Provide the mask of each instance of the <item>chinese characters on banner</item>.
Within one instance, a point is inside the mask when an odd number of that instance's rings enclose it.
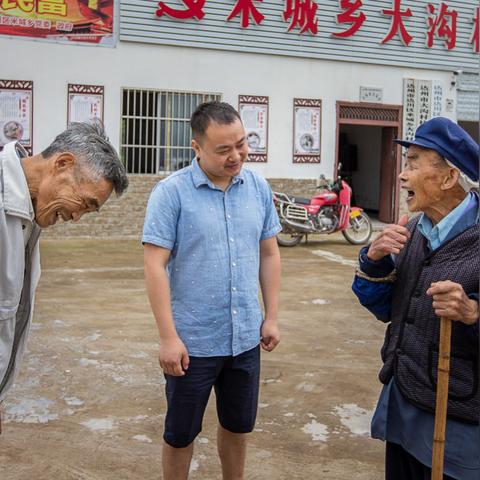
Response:
[[[284,21],[290,21],[290,24],[287,29],[288,32],[295,28],[299,28],[299,33],[304,33],[308,31],[315,35],[318,33],[318,20],[316,16],[316,12],[318,7],[317,3],[313,0],[286,0],[285,5],[285,9],[283,15]]]
[[[404,97],[403,101],[404,109],[404,114],[403,137],[408,141],[412,141],[414,138],[417,125],[415,113],[416,97],[416,84],[414,79],[404,79]]]
[[[98,86],[86,85],[68,84],[68,114],[67,123],[69,124],[73,122],[88,122],[96,119],[103,120],[104,86]]]
[[[247,28],[250,24],[250,16],[253,20],[256,24],[261,24],[265,17],[258,10],[255,5],[255,2],[260,2],[264,0],[236,0],[235,5],[227,19],[227,22],[231,20],[235,17],[239,15],[241,16],[241,22],[242,28]]]
[[[294,140],[293,163],[320,163],[320,145],[321,123],[321,100],[313,99],[294,99]]]
[[[474,18],[472,19],[473,25],[472,33],[470,38],[470,42],[473,46],[475,52],[480,52],[480,7],[476,7],[475,14]]]
[[[448,50],[454,49],[457,42],[457,25],[460,14],[455,8],[451,8],[444,0],[439,3],[427,3],[425,15],[426,27],[425,35],[427,48],[433,48],[436,42],[443,41]],[[319,35],[318,18],[320,14],[318,10],[322,3],[317,0],[277,0],[283,3],[282,19],[286,24],[286,31],[314,35]],[[416,21],[411,9],[405,6],[405,0],[392,0],[392,7],[379,9],[380,13],[390,18],[390,26],[383,39],[379,39],[379,43],[385,44],[398,37],[407,47],[414,38],[408,27]],[[368,16],[362,9],[364,0],[339,0],[339,12],[336,16],[336,22],[343,30],[332,33],[334,38],[348,38],[354,36],[368,21]],[[238,20],[242,28],[249,28],[254,25],[260,26],[265,19],[268,9],[262,9],[262,0],[233,0],[233,6],[226,18],[226,21]],[[205,8],[207,0],[181,0],[183,8],[171,6],[165,1],[159,1],[156,13],[158,17],[166,16],[178,20],[194,19],[200,22],[205,16]],[[480,52],[480,19],[479,7],[472,11],[470,19],[473,23],[469,42],[475,52]],[[29,2],[54,1],[58,2],[63,0],[0,0],[0,2]],[[462,11],[463,18],[467,14]]]
[[[264,96],[253,96],[239,95],[239,113],[246,131],[249,150],[248,162],[266,162],[268,150],[268,97]]]
[[[443,91],[443,88],[441,83],[437,81],[432,81],[432,117],[439,116],[442,114]]]
[[[187,8],[184,10],[177,10],[165,4],[165,2],[161,1],[158,4],[158,9],[155,14],[160,17],[166,15],[176,19],[182,19],[195,18],[200,21],[204,16],[203,8],[206,0],[184,0],[184,3]]]
[[[0,0],[0,34],[12,36],[22,36],[68,42],[72,41],[113,46],[115,42],[114,33],[114,0]]]
[[[431,118],[431,104],[432,98],[431,94],[432,88],[432,82],[428,80],[417,80],[417,91],[418,95],[416,99],[416,117],[417,127],[421,125]]]
[[[360,86],[359,97],[359,102],[378,103],[383,103],[383,88],[374,87]]]
[[[31,153],[32,141],[32,113],[33,85],[33,81],[18,81],[0,80],[0,151],[7,142],[18,141]]]
[[[413,38],[408,32],[404,24],[403,17],[407,17],[408,18],[412,16],[411,9],[401,10],[401,0],[394,0],[394,6],[392,10],[387,9],[383,9],[382,12],[385,15],[392,17],[391,22],[390,29],[387,35],[381,42],[383,44],[388,42],[394,37],[398,34],[405,45],[408,46]]]
[[[435,15],[435,6],[429,3],[428,8],[430,15],[428,19],[427,45],[429,48],[433,47],[435,35],[441,38],[445,38],[445,44],[448,50],[452,50],[455,46],[456,42],[457,20],[458,13],[454,10],[449,10],[449,7],[443,2],[441,2],[438,15]]]
[[[410,141],[414,138],[416,129],[423,123],[433,117],[441,115],[446,111],[446,107],[444,106],[443,89],[442,85],[436,81],[413,79],[408,78],[404,80],[403,106],[404,104],[404,121],[403,126],[404,138]]]
[[[361,12],[356,15],[352,14],[362,7],[362,0],[340,0],[340,8],[345,10],[344,12],[337,15],[337,24],[348,23],[353,23],[347,30],[340,32],[333,33],[334,36],[346,38],[352,36],[360,29],[367,17],[366,17],[365,13]]]

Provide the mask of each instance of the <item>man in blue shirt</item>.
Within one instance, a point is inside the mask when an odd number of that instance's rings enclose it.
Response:
[[[280,257],[275,235],[281,230],[268,183],[252,171],[242,168],[248,154],[246,134],[238,113],[227,103],[209,102],[199,106],[191,117],[192,143],[196,156],[191,165],[169,176],[155,187],[148,202],[143,235],[147,292],[160,334],[160,364],[165,374],[167,404],[162,461],[164,480],[187,480],[195,436],[201,431],[203,415],[213,386],[215,390],[219,422],[217,442],[224,480],[243,480],[246,451],[246,434],[253,430],[257,411],[260,367],[260,344],[265,351],[273,351],[280,339],[277,323],[278,296],[280,277]],[[265,313],[263,318],[258,299],[258,283],[261,287]]]
[[[455,123],[445,118],[435,117],[419,127],[412,142],[396,141],[407,148],[405,167],[400,176],[401,186],[407,193],[407,205],[410,212],[422,212],[421,216],[409,221],[405,214],[396,225],[389,225],[369,247],[362,248],[353,289],[362,304],[380,320],[389,323],[381,353],[384,365],[379,376],[384,386],[372,422],[372,437],[386,441],[386,480],[426,480],[431,478],[431,470],[440,316],[452,320],[452,345],[444,469],[444,479],[475,480],[480,479],[480,459],[478,452],[480,437],[480,396],[478,384],[479,254],[479,196],[471,187],[478,186],[479,170],[479,147],[469,135]]]

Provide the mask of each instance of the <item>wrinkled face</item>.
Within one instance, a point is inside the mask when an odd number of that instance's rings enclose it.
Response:
[[[229,180],[240,173],[242,166],[248,155],[248,147],[245,130],[240,120],[237,119],[234,123],[226,125],[221,125],[212,121],[206,131],[203,137],[197,140],[192,140],[192,146],[199,161],[200,166],[211,180]]]
[[[441,159],[435,151],[415,146],[412,146],[407,149],[405,166],[399,177],[401,184],[401,188],[407,191],[407,198],[406,200],[409,211],[414,212],[421,211],[427,214],[434,209],[437,204],[445,197],[445,191],[442,187],[448,171],[441,163]]]
[[[108,198],[113,190],[112,183],[102,178],[97,180],[92,178],[90,172],[84,171],[79,175],[73,167],[62,171],[51,173],[40,185],[38,192],[33,201],[36,222],[42,229],[54,225],[58,220],[65,221],[78,221],[84,213],[98,211]]]

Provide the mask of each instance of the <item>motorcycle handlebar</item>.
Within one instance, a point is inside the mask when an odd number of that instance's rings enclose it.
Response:
[[[321,175],[319,180],[320,184],[316,186],[316,189],[338,190],[340,191],[342,188],[342,176],[339,174],[336,179],[331,181],[326,179],[323,175]]]
[[[328,182],[328,184],[320,185],[315,188],[318,189],[327,189],[325,190],[336,191],[334,190],[340,191],[342,188],[342,179],[343,178],[339,177],[333,182]]]

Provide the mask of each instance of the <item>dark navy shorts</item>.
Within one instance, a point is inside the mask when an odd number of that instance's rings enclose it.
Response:
[[[202,421],[212,387],[215,388],[217,412],[220,425],[225,429],[234,433],[247,433],[252,431],[255,424],[258,402],[260,370],[260,346],[236,356],[198,357],[190,357],[189,367],[184,376],[175,376],[165,375],[166,381],[167,414],[165,421],[164,441],[174,448],[183,448],[189,445],[202,430]]]

